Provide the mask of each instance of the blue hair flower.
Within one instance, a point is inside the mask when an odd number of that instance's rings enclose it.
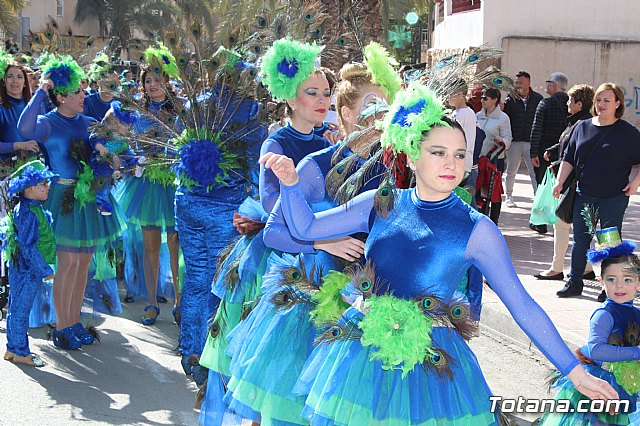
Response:
[[[64,64],[52,69],[50,73],[50,77],[54,84],[54,87],[61,86],[67,86],[70,82],[73,71],[68,65]]]
[[[297,61],[293,60],[291,63],[287,59],[283,59],[277,66],[277,71],[282,74],[283,74],[289,78],[293,78],[298,72],[298,68]]]
[[[426,100],[422,99],[417,102],[417,103],[410,107],[401,106],[393,117],[392,124],[398,124],[404,127],[409,125],[410,123],[407,121],[410,114],[418,114],[422,111],[426,104]]]

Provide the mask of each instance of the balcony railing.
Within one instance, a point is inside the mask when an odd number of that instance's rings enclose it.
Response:
[[[452,0],[452,14],[470,11],[477,10],[481,8],[481,0]]]

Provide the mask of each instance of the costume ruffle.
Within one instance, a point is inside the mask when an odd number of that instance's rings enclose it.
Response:
[[[174,209],[175,189],[174,185],[165,186],[158,183],[153,183],[145,178],[138,178],[131,176],[123,181],[115,190],[115,197],[123,210],[128,222],[134,224],[141,226],[154,226],[165,229],[170,228],[168,232],[172,232],[175,225],[175,213]]]
[[[102,216],[98,211],[95,201],[88,202],[84,207],[80,207],[79,203],[75,203],[72,211],[68,214],[62,213],[62,205],[65,192],[71,187],[67,185],[57,183],[52,185],[44,207],[51,212],[53,219],[53,227],[57,246],[84,252],[87,248],[105,246],[116,241],[120,238],[122,231],[126,226],[124,219],[116,208],[111,216]],[[112,203],[115,204],[115,200],[110,196]]]

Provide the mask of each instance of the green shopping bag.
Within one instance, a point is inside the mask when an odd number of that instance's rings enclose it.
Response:
[[[542,182],[537,189],[534,198],[531,211],[530,223],[534,225],[540,225],[547,224],[551,225],[555,224],[558,218],[555,213],[556,208],[558,204],[558,200],[552,195],[552,190],[556,183],[556,178],[548,167],[547,169]]]

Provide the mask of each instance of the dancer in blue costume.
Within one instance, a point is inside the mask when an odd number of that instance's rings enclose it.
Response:
[[[363,193],[346,205],[314,215],[307,203],[292,160],[272,153],[261,158],[261,163],[272,169],[281,182],[282,207],[292,236],[302,239],[335,238],[355,232],[368,232],[365,257],[375,264],[375,279],[386,282],[393,295],[374,295],[367,303],[358,297],[308,360],[300,381],[308,394],[304,416],[313,424],[363,425],[376,424],[396,425],[450,423],[474,425],[497,424],[499,415],[490,412],[490,392],[475,357],[456,328],[448,326],[466,312],[463,305],[449,313],[449,320],[433,316],[432,308],[448,306],[461,278],[470,265],[475,265],[487,276],[493,288],[537,347],[588,397],[604,399],[616,398],[617,394],[609,384],[586,373],[564,343],[545,313],[524,290],[513,268],[504,238],[488,218],[474,211],[451,192],[463,179],[466,144],[461,127],[445,115],[441,101],[428,89],[413,83],[406,91],[398,94],[383,122],[382,145],[408,155],[410,167],[416,172],[416,189],[395,191],[385,181],[379,190]]]
[[[46,156],[52,171],[60,176],[60,180],[52,187],[46,206],[53,216],[58,260],[57,273],[53,283],[54,301],[57,317],[56,330],[53,334],[54,345],[66,349],[79,349],[82,344],[91,344],[95,340],[80,323],[80,315],[87,278],[88,268],[96,246],[104,246],[116,240],[121,235],[121,225],[114,216],[106,217],[99,215],[95,201],[78,199],[76,180],[81,172],[79,161],[72,156],[73,152],[85,153],[89,137],[88,128],[96,120],[82,115],[85,94],[80,90],[79,81],[83,74],[81,69],[70,56],[52,57],[43,67],[44,78],[40,87],[23,112],[18,123],[18,129],[23,136],[34,139],[45,148]],[[57,108],[44,115],[40,115],[48,96]]]
[[[619,393],[621,402],[629,404],[614,415],[604,412],[577,412],[578,404],[585,399],[570,381],[556,373],[555,381],[552,386],[559,390],[554,400],[567,405],[568,412],[546,413],[540,421],[540,425],[579,425],[586,426],[598,424],[617,425],[632,424],[630,414],[636,412],[636,404],[640,387],[640,309],[634,307],[633,302],[640,287],[640,260],[633,252],[637,246],[634,242],[621,240],[619,230],[615,227],[596,231],[597,241],[596,249],[590,249],[587,256],[589,262],[596,263],[601,262],[601,276],[600,281],[607,294],[607,299],[591,316],[588,344],[579,349],[578,355],[585,369],[590,373],[607,381]],[[597,226],[597,218],[594,223],[590,221],[593,227]]]
[[[121,184],[116,193],[116,197],[129,222],[142,228],[142,234],[144,249],[144,277],[148,298],[148,304],[145,308],[145,314],[141,320],[144,325],[153,325],[160,313],[156,292],[160,264],[161,232],[166,232],[169,251],[172,280],[176,297],[174,309],[180,306],[180,298],[178,288],[179,248],[178,237],[175,227],[174,201],[175,197],[175,175],[165,166],[154,166],[153,157],[164,157],[164,153],[156,147],[155,152],[137,152],[142,156],[140,166],[147,165],[141,176],[130,176]],[[163,121],[166,125],[175,123],[176,110],[180,104],[169,83],[169,78],[179,78],[175,57],[160,43],[157,48],[151,47],[145,51],[145,60],[149,63],[156,63],[160,60],[162,66],[146,66],[141,75],[141,88],[145,103],[145,108],[154,115],[163,117]],[[134,127],[135,133],[141,134],[151,130],[158,125],[152,120],[144,116]],[[161,57],[167,57],[166,63]]]
[[[9,280],[11,287],[7,319],[7,350],[4,355],[4,359],[15,363],[38,367],[45,365],[38,355],[32,353],[29,348],[27,331],[29,320],[29,313],[34,302],[35,295],[42,280],[54,279],[52,266],[56,261],[54,236],[50,221],[52,217],[43,209],[42,204],[48,197],[50,181],[57,177],[39,160],[34,160],[17,169],[8,184],[10,197],[19,195],[19,202],[8,216],[2,231],[2,245],[9,261]]]
[[[38,152],[39,148],[36,141],[26,139],[18,132],[17,125],[20,115],[31,98],[31,92],[28,82],[27,74],[23,67],[16,62],[13,58],[0,49],[0,156],[5,166],[11,166],[10,162],[12,154],[17,151],[23,151]],[[4,172],[4,177],[8,174]]]
[[[232,375],[226,400],[230,402],[230,409],[238,412],[240,403],[260,412],[262,424],[306,424],[299,414],[304,406],[304,398],[295,396],[291,391],[310,351],[315,331],[309,320],[309,309],[303,305],[297,305],[290,309],[280,310],[276,301],[279,290],[278,279],[269,283],[265,280],[262,288],[265,293],[247,319],[236,328],[230,337],[231,370]],[[306,198],[317,212],[336,206],[333,195],[325,190],[325,183],[334,164],[351,155],[353,150],[363,156],[341,177],[346,179],[358,171],[372,153],[364,149],[380,134],[366,134],[354,133],[359,127],[362,112],[379,99],[386,99],[393,94],[373,84],[372,71],[362,64],[349,64],[344,66],[340,73],[342,79],[337,94],[341,123],[344,133],[353,136],[343,143],[306,156],[297,166],[303,178]],[[294,253],[302,253],[299,263],[290,266],[300,268],[303,274],[313,277],[315,270],[317,278],[332,269],[342,270],[345,265],[358,259],[363,251],[364,244],[356,238],[345,237],[331,241],[318,241],[311,243],[293,240],[287,229],[278,202],[272,212],[264,234],[264,242],[269,247]],[[377,187],[385,166],[376,162],[376,167],[369,177],[358,183],[352,193]],[[270,372],[273,368],[277,362],[285,373],[276,381]],[[399,77],[387,63],[387,68],[400,86]]]

